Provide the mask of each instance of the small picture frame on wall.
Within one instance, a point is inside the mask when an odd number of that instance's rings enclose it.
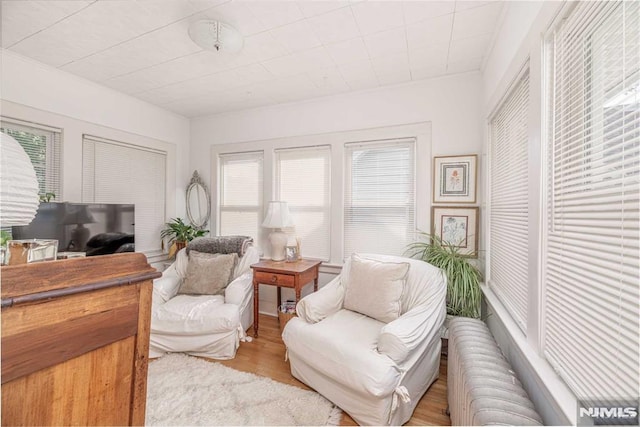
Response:
[[[435,206],[432,209],[432,234],[439,237],[443,242],[459,248],[461,254],[473,258],[477,258],[478,252],[478,244],[479,220],[478,216],[479,208],[475,207]]]
[[[433,203],[476,203],[477,161],[477,154],[469,155],[438,157],[434,157],[434,180]]]

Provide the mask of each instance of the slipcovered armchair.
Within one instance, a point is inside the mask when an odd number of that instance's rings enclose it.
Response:
[[[205,237],[195,239],[177,253],[175,262],[164,271],[162,277],[154,281],[152,300],[151,328],[149,358],[159,357],[166,352],[182,352],[193,355],[219,359],[232,359],[235,355],[240,341],[247,339],[245,331],[253,324],[253,276],[250,265],[259,261],[259,255],[250,238],[242,236],[227,236],[211,238]],[[207,263],[220,261],[219,254],[228,255],[233,254],[234,265],[226,264],[226,270],[220,274],[226,275],[224,282],[230,280],[227,286],[216,290],[215,294],[206,294],[207,289],[201,290],[185,289],[185,282],[189,273],[204,275],[214,281]],[[204,270],[193,270],[205,263]],[[197,255],[196,259],[197,265],[192,259]]]
[[[291,368],[292,375],[317,391],[342,409],[361,425],[400,425],[409,420],[419,400],[439,374],[441,343],[439,332],[446,314],[446,279],[441,270],[422,261],[392,256],[369,254],[355,254],[345,262],[340,275],[317,292],[306,296],[297,305],[298,316],[287,323],[283,335]]]

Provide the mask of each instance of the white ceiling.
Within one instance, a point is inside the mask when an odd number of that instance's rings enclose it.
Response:
[[[2,1],[2,47],[22,55],[94,81],[188,117],[306,99],[480,69],[491,47],[503,5],[502,1],[357,1],[181,0],[13,1]],[[237,28],[245,37],[243,50],[235,55],[203,50],[190,40],[187,31],[189,24],[200,19],[219,19]]]

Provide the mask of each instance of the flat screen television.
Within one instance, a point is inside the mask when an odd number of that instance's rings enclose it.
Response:
[[[58,252],[85,252],[87,256],[91,256],[125,252],[131,252],[135,251],[134,234],[135,209],[133,204],[105,204],[83,203],[63,203],[40,203],[38,210],[34,219],[29,225],[12,227],[12,239],[58,239]]]

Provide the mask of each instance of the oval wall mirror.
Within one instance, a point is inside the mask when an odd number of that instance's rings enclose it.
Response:
[[[187,188],[186,197],[186,203],[187,217],[193,226],[198,229],[202,229],[207,225],[210,214],[210,195],[207,186],[199,175],[197,171],[195,171]]]

